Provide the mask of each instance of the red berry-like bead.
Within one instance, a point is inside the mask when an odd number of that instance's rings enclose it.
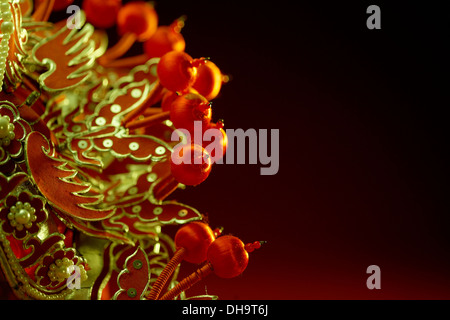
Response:
[[[261,248],[261,242],[259,241],[255,241],[253,244],[254,249],[258,249]]]
[[[194,121],[201,121],[203,131],[207,129],[210,123],[212,115],[211,104],[203,96],[192,93],[188,93],[178,97],[172,102],[170,110],[170,119],[177,129],[187,129],[192,135],[194,132]]]
[[[168,91],[166,93],[165,92],[161,101],[161,108],[163,112],[169,111],[171,110],[171,106],[174,100],[178,98],[179,96],[180,95],[176,92]]]
[[[156,57],[161,57],[165,54],[171,51],[176,51],[181,52],[185,50],[185,42],[184,38],[180,32],[181,29],[184,24],[183,20],[179,19],[170,26],[159,26],[154,35],[144,43],[144,50],[147,55],[151,58]]]
[[[188,224],[181,227],[176,234],[174,239],[176,248],[184,248],[186,252],[183,259],[188,262],[198,264],[206,260],[206,254],[208,249],[210,245],[215,239],[214,233],[208,225],[202,222],[193,222]]]
[[[252,243],[250,243],[245,245],[245,250],[250,253],[257,249],[261,248],[261,243],[260,241],[256,241]]]
[[[131,32],[137,36],[138,41],[143,41],[147,40],[156,32],[158,25],[158,16],[152,5],[143,1],[135,1],[125,4],[119,11],[117,17],[117,22],[120,36]]]
[[[118,13],[122,5],[122,0],[83,0],[82,7],[85,12],[87,21],[96,27],[101,28],[109,28],[115,25]]]
[[[211,171],[212,165],[210,156],[202,146],[193,144],[189,145],[179,146],[174,148],[171,158],[171,174],[178,182],[187,185],[194,186],[203,182],[209,175]]]
[[[210,61],[206,61],[206,63],[198,67],[198,73],[197,78],[193,86],[197,91],[207,99],[211,100],[218,96],[222,86],[223,78],[222,74],[220,70],[214,63]]]
[[[222,278],[232,278],[241,274],[246,268],[248,264],[249,257],[244,244],[241,240],[233,236],[226,235],[218,238],[209,246],[207,253],[207,259],[212,266],[215,274]]]
[[[157,72],[160,83],[167,89],[171,91],[183,91],[192,86],[196,79],[197,72],[197,68],[195,65],[195,60],[185,52],[171,51],[162,56],[157,67]]]
[[[53,10],[56,11],[66,10],[68,6],[69,6],[75,1],[73,0],[55,0],[53,7]]]

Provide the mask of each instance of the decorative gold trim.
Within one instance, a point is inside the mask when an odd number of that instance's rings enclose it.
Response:
[[[119,289],[114,295],[111,300],[117,300],[118,295],[126,290],[122,288],[120,284],[120,279],[122,275],[126,273],[130,273],[129,269],[127,268],[128,262],[131,259],[139,252],[137,251],[141,251],[146,261],[148,276],[147,283],[142,292],[140,296],[140,300],[144,300],[145,294],[149,285],[151,276],[150,268],[149,267],[149,263],[147,255],[144,250],[140,247],[138,247],[133,254],[128,257],[125,261],[123,270],[120,272],[117,278],[117,284],[119,288]]]

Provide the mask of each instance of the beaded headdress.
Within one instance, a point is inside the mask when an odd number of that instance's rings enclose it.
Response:
[[[184,40],[180,33],[185,17],[178,19],[170,26],[158,26],[157,14],[151,4],[139,1],[123,4],[119,1],[83,1],[82,10],[74,6],[71,18],[58,22],[48,22],[51,12],[66,9],[72,1],[36,0],[0,0],[1,45],[0,56],[0,281],[4,297],[6,284],[10,291],[9,296],[24,299],[163,299],[186,298],[184,291],[209,273],[228,278],[239,275],[247,265],[249,252],[260,246],[260,242],[244,245],[237,237],[221,235],[220,229],[211,230],[201,213],[193,207],[169,199],[174,190],[203,182],[208,176],[215,159],[200,145],[186,144],[177,149],[178,141],[172,141],[173,133],[183,128],[189,132],[194,121],[201,121],[205,128],[216,129],[220,134],[217,142],[225,152],[226,138],[221,121],[211,122],[211,100],[216,97],[225,78],[214,63],[205,58],[193,59],[184,52]],[[177,279],[179,264],[182,259],[199,265],[198,270],[184,280]],[[144,43],[145,53],[132,57],[120,58],[136,41]],[[175,151],[185,157],[202,157],[201,162],[174,164],[171,156]],[[108,30],[117,25],[120,38],[115,45],[109,45]],[[164,232],[166,225],[180,225],[174,239]]]

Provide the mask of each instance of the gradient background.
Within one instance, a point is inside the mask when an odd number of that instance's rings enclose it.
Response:
[[[224,299],[450,299],[450,263],[448,161],[444,154],[448,147],[446,136],[448,119],[445,115],[444,90],[448,90],[448,73],[443,77],[444,64],[450,55],[445,46],[450,39],[443,29],[449,27],[448,6],[438,1],[415,4],[410,1],[366,1],[292,2],[232,1],[161,1],[155,2],[161,24],[169,24],[184,13],[188,18],[183,33],[187,43],[186,51],[193,57],[209,56],[233,80],[222,88],[221,96],[214,100],[213,119],[225,118],[226,128],[280,129],[280,170],[276,176],[259,176],[259,165],[216,165],[208,180],[200,186],[177,192],[171,197],[197,208],[208,215],[211,227],[224,226],[225,232],[238,236],[245,242],[264,240],[269,241],[263,248],[251,254],[250,263],[245,273],[236,279],[225,280],[212,276],[192,290],[190,295],[207,291]],[[381,7],[381,30],[368,30],[366,9],[372,3]],[[381,267],[381,290],[368,290],[366,268],[373,264]],[[183,275],[193,271],[195,266],[183,264]]]
[[[245,242],[268,240],[264,248],[251,254],[249,266],[242,276],[232,280],[223,280],[213,276],[192,291],[200,293],[205,288],[225,299],[450,299],[450,257],[448,160],[444,156],[448,118],[444,116],[444,90],[448,91],[448,74],[444,77],[444,63],[450,57],[444,45],[448,40],[448,12],[441,2],[424,2],[416,5],[410,1],[361,1],[350,3],[343,1],[316,2],[206,1],[187,2],[160,1],[155,4],[162,21],[167,23],[183,13],[189,16],[183,33],[187,43],[186,51],[194,57],[209,56],[226,73],[231,74],[233,80],[223,88],[221,96],[214,101],[213,118],[225,118],[226,128],[280,129],[280,170],[276,176],[259,176],[259,165],[223,165],[214,167],[211,175],[203,185],[176,193],[174,197],[208,213],[211,226],[225,226],[225,232],[239,236]],[[372,3],[381,7],[382,30],[366,29],[366,9]],[[368,290],[366,269],[371,263],[381,267],[381,290]]]

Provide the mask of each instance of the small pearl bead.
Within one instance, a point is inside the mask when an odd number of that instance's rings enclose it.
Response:
[[[31,217],[31,215],[29,211],[25,209],[21,209],[18,213],[15,214],[15,219],[18,223],[22,224],[26,224],[30,221]]]
[[[4,116],[0,117],[0,138],[6,137],[8,134],[10,130],[9,130],[10,128],[9,123],[10,125],[10,121],[9,117],[2,117]]]
[[[2,17],[4,21],[12,21],[12,15],[11,11],[8,10],[8,11],[2,13]]]
[[[10,6],[8,2],[2,2],[0,5],[0,10],[1,12],[5,12],[10,11]]]
[[[8,21],[4,21],[1,26],[1,29],[2,33],[7,34],[11,34],[13,32],[14,28],[14,27],[13,23]]]

